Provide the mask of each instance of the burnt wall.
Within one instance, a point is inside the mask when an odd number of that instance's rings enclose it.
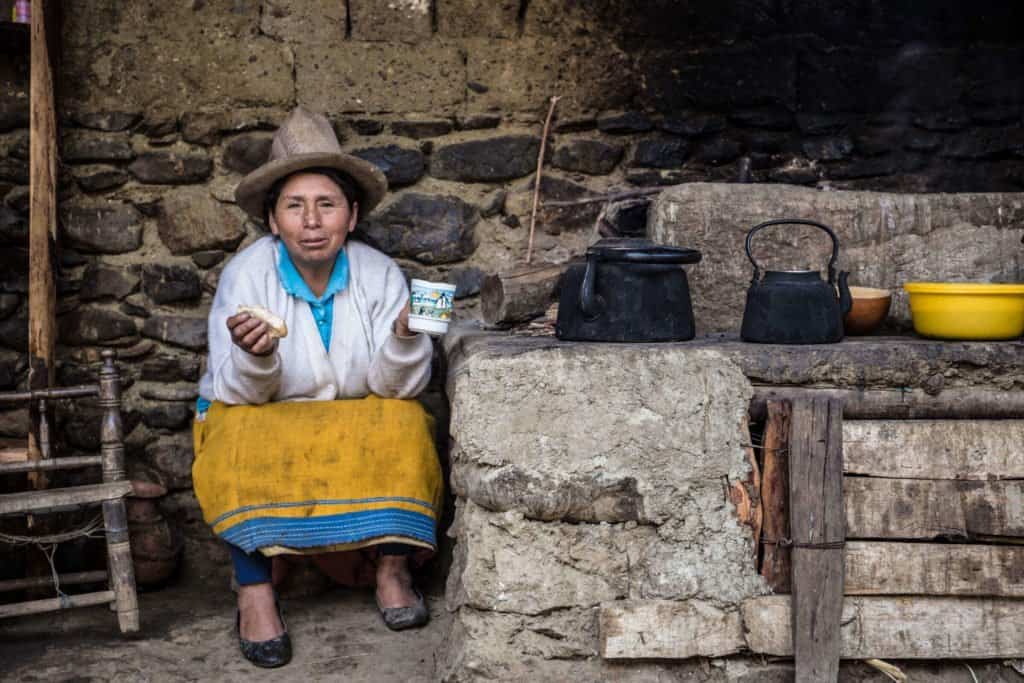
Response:
[[[560,95],[541,190],[547,200],[573,200],[600,192],[710,180],[791,183],[816,187],[925,191],[1016,191],[1024,184],[1022,125],[1024,47],[1016,34],[1024,12],[1017,3],[889,0],[648,0],[193,0],[189,2],[66,0],[64,8],[60,78],[61,165],[58,375],[62,384],[83,381],[95,370],[100,348],[116,347],[131,385],[125,392],[130,466],[135,475],[159,480],[173,490],[166,504],[198,543],[208,537],[191,497],[189,425],[206,342],[205,319],[220,271],[230,255],[264,233],[232,203],[235,184],[266,157],[274,128],[297,103],[328,113],[345,148],[382,166],[395,192],[361,228],[414,276],[456,281],[462,316],[473,316],[482,277],[523,261],[543,118],[551,96]],[[28,58],[14,46],[3,45],[0,58],[0,390],[22,385],[25,379],[28,186]],[[565,261],[592,242],[600,203],[541,212],[535,247],[541,260]],[[98,448],[98,426],[88,412],[63,417],[62,430],[73,451]],[[635,233],[645,225],[645,201],[606,212],[606,229]],[[0,436],[25,434],[24,413],[0,413]],[[438,386],[427,400],[444,405]]]

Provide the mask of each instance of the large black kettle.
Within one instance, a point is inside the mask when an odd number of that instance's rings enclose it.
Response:
[[[586,262],[572,265],[564,273],[559,284],[559,305],[555,336],[561,339],[583,341],[632,342],[682,341],[694,338],[695,328],[687,276],[680,265],[700,262],[701,254],[695,250],[656,245],[648,240],[631,238],[611,238],[601,240],[587,250]]]
[[[838,277],[838,296],[835,269],[839,246],[836,236],[830,228],[814,221],[794,219],[782,219],[762,223],[751,229],[746,238],[746,253],[753,266],[753,277],[748,290],[740,337],[745,341],[763,343],[808,344],[832,343],[840,341],[844,337],[843,318],[853,304],[847,281],[848,272],[841,272]],[[760,269],[751,252],[752,239],[757,232],[768,226],[793,224],[813,226],[826,232],[831,238],[833,247],[828,266],[828,282],[822,281],[819,271],[766,271],[762,278]]]

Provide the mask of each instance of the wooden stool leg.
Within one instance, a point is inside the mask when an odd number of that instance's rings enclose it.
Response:
[[[115,595],[115,604],[121,633],[136,633],[139,628],[139,614],[133,565],[130,550],[125,506],[123,498],[103,502],[103,511],[108,553],[108,565],[111,589]],[[125,480],[123,433],[120,410],[120,379],[114,361],[114,353],[108,350],[103,352],[103,366],[100,373],[100,388],[99,403],[103,410],[103,419],[101,431],[101,445],[103,477],[104,482],[121,481]]]
[[[133,633],[139,631],[139,613],[134,573],[128,535],[125,505],[122,498],[103,502],[103,513],[106,530],[106,537],[110,585],[115,597],[115,606],[121,633]]]

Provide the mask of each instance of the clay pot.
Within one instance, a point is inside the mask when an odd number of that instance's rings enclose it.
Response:
[[[152,586],[166,581],[174,572],[179,562],[183,545],[157,505],[158,499],[167,493],[166,488],[158,484],[140,481],[131,481],[133,492],[125,499],[131,550],[136,581],[139,586]]]
[[[845,316],[844,323],[845,333],[849,335],[863,335],[871,333],[881,325],[887,317],[891,303],[891,294],[889,290],[865,287],[851,286],[852,307],[849,313]]]

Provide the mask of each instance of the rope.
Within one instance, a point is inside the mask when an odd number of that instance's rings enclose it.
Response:
[[[31,544],[40,545],[54,545],[81,537],[95,538],[101,536],[97,532],[103,528],[103,520],[102,515],[96,515],[93,519],[76,529],[54,534],[31,536],[14,535],[0,532],[0,543],[11,545],[26,545]]]

